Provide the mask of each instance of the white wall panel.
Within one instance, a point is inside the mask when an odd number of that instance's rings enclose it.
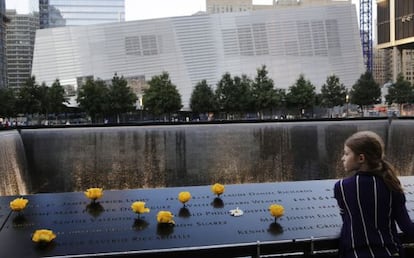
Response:
[[[188,109],[191,93],[196,83],[204,79],[214,87],[225,72],[230,72],[233,76],[245,74],[253,78],[261,65],[266,65],[269,73],[278,88],[289,88],[302,73],[319,89],[329,75],[336,74],[347,87],[351,87],[364,71],[355,6],[342,4],[337,6],[307,7],[292,9],[267,10],[250,12],[177,17],[77,27],[69,27],[41,30],[37,32],[32,73],[40,81],[45,81],[49,86],[57,78],[66,82],[75,82],[77,77],[92,75],[109,81],[115,72],[126,77],[139,76],[144,75],[146,80],[165,71],[169,72],[172,81],[177,87],[182,97],[184,109]]]

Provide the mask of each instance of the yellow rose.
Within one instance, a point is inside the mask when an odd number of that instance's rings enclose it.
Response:
[[[172,213],[169,211],[159,211],[157,215],[157,222],[160,223],[166,223],[175,224],[175,223],[172,218],[174,217]]]
[[[23,198],[17,198],[10,202],[10,206],[11,210],[20,212],[21,211],[27,206],[28,200]]]
[[[132,203],[131,208],[134,212],[139,214],[146,213],[150,212],[150,209],[146,207],[145,206],[146,203],[141,201],[137,201]]]
[[[279,218],[283,216],[284,214],[284,207],[281,205],[275,204],[273,204],[269,206],[269,210],[271,215],[276,218]]]
[[[211,187],[211,191],[215,194],[220,195],[223,193],[224,193],[225,189],[224,185],[217,183],[215,184]]]
[[[87,192],[84,192],[86,197],[92,200],[95,200],[101,198],[103,195],[103,189],[101,188],[90,188],[85,191]]]
[[[186,191],[184,192],[180,192],[178,196],[178,200],[182,203],[184,204],[190,200],[192,196],[191,196],[190,192]]]
[[[56,236],[53,232],[52,230],[42,229],[35,231],[32,237],[32,241],[37,243],[40,242],[51,242],[54,238],[55,240]]]

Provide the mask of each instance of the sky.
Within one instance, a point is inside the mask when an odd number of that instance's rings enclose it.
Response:
[[[191,15],[199,11],[205,11],[206,9],[205,0],[125,0],[125,5],[126,13],[125,15],[126,21],[147,19],[167,17]],[[29,8],[29,4],[30,0],[6,0],[6,9],[16,9],[18,13],[26,13]],[[268,4],[272,2],[272,0],[253,0],[253,4]],[[359,7],[359,0],[352,0],[353,3],[357,4],[357,10]],[[374,6],[376,1],[372,0]]]

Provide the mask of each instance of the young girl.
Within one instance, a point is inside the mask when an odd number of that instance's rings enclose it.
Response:
[[[384,160],[384,144],[382,140],[376,133],[369,131],[362,131],[354,134],[345,141],[342,160],[345,172],[354,172],[352,176],[338,181],[334,187],[334,195],[338,202],[343,222],[340,238],[339,251],[340,257],[346,258],[350,257],[354,258],[403,257],[401,244],[397,233],[396,222],[402,231],[411,237],[414,237],[414,225],[409,216],[405,205],[406,199],[400,182],[392,165]]]

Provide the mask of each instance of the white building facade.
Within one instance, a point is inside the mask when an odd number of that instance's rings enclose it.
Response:
[[[64,86],[76,88],[82,77],[91,76],[105,80],[112,79],[114,72],[127,78],[143,78],[147,81],[165,71],[169,73],[172,83],[176,85],[182,97],[184,110],[189,109],[189,102],[194,86],[204,78],[211,85],[215,86],[225,72],[230,72],[233,76],[244,74],[254,78],[257,68],[265,65],[277,88],[287,88],[294,84],[301,73],[316,86],[318,92],[328,76],[334,74],[348,87],[352,86],[364,71],[361,46],[355,5],[339,5],[308,7],[219,14],[176,17],[76,27],[67,27],[37,30],[32,73],[38,81],[51,85],[57,77]]]

